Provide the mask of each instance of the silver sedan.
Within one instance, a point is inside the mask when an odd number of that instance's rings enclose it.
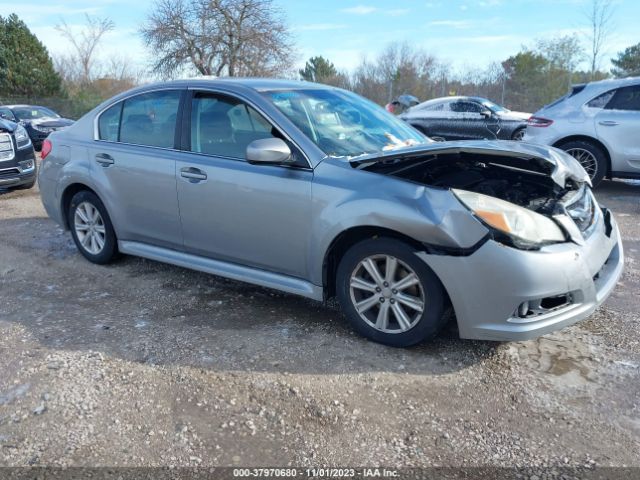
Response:
[[[585,319],[611,293],[622,270],[624,252],[612,213],[598,205],[590,189],[588,175],[572,157],[556,149],[517,142],[481,141],[436,143],[365,99],[346,91],[310,83],[267,80],[200,79],[157,84],[129,91],[105,102],[65,131],[53,133],[44,143],[39,181],[43,202],[49,215],[70,232],[79,250],[91,263],[106,264],[121,254],[135,255],[321,300],[337,295],[347,319],[358,332],[373,340],[393,346],[409,346],[437,335],[452,309],[462,338],[501,340],[527,339]]]

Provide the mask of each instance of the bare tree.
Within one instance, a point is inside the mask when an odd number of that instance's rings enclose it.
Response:
[[[157,59],[152,66],[153,71],[168,79],[186,69],[194,69],[202,75],[257,76],[272,76],[292,70],[293,58],[293,43],[282,14],[273,4],[272,0],[157,0],[152,11],[140,32],[146,44]]]
[[[589,32],[587,36],[589,43],[589,55],[591,76],[592,80],[598,70],[604,51],[605,45],[613,30],[614,26],[613,20],[614,6],[611,0],[591,0],[591,4],[585,14],[589,28]]]
[[[435,58],[423,50],[415,48],[406,43],[390,43],[372,62],[364,58],[354,72],[352,80],[352,88],[358,93],[379,103],[385,103],[402,94],[409,93],[414,95],[421,99],[431,97],[441,79],[438,74],[440,67]]]
[[[92,76],[95,59],[94,57],[99,44],[105,34],[111,31],[116,27],[113,21],[107,18],[92,17],[86,13],[86,26],[79,33],[74,31],[64,20],[55,27],[60,34],[71,43],[73,50],[71,54],[58,60],[59,67],[64,68],[67,72],[68,77],[74,76],[78,77],[76,80],[83,84],[88,84],[92,80]],[[68,72],[76,72],[75,74]]]

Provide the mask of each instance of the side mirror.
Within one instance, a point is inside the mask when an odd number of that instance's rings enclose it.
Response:
[[[491,110],[487,109],[486,110],[482,110],[479,114],[485,118],[491,118],[493,114],[493,113]]]
[[[289,147],[282,139],[276,138],[269,138],[252,141],[247,147],[246,152],[246,158],[249,163],[262,164],[280,164],[292,162],[292,153]]]

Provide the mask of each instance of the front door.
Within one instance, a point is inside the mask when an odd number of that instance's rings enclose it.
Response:
[[[246,147],[254,140],[278,135],[277,130],[253,108],[234,97],[195,91],[186,105],[184,117],[189,131],[189,141],[177,162],[178,194],[185,250],[199,255],[304,278],[307,273],[307,257],[310,233],[311,190],[313,173],[300,153],[291,145],[300,165],[295,166],[253,165],[245,160]]]
[[[611,169],[615,172],[640,174],[640,142],[637,137],[640,132],[640,85],[618,88],[603,109],[598,112],[595,117],[595,125],[598,136],[609,148],[611,156]]]

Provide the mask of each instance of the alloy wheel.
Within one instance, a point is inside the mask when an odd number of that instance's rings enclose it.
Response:
[[[385,333],[403,333],[414,327],[420,320],[425,308],[425,294],[418,276],[406,263],[390,255],[375,255],[364,258],[355,268],[350,278],[350,295],[353,306],[363,321],[375,329]]]
[[[580,163],[587,173],[592,180],[597,174],[598,172],[598,163],[597,159],[593,153],[586,149],[580,148],[572,148],[565,151],[572,156]]]
[[[93,255],[98,255],[104,248],[106,241],[106,228],[102,217],[98,209],[92,204],[85,201],[76,208],[74,216],[74,228],[78,239],[83,248],[89,253]]]

